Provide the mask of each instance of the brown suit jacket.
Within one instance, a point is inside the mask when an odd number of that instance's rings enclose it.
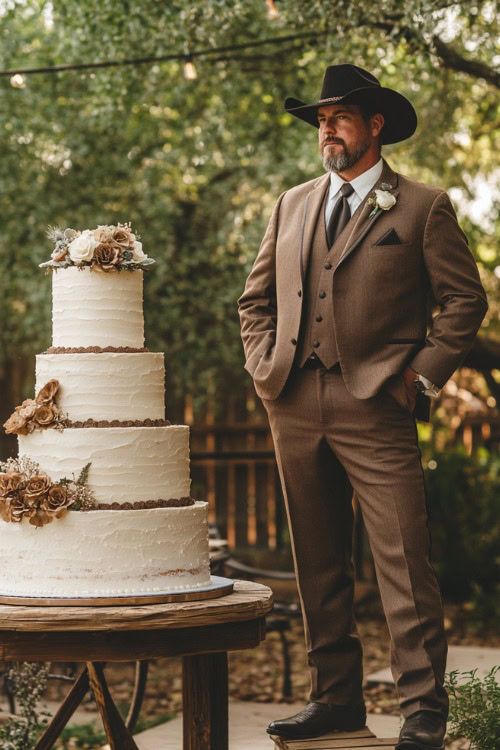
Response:
[[[391,376],[401,372],[408,365],[441,388],[460,364],[471,347],[488,307],[485,291],[480,281],[477,267],[448,195],[444,190],[408,178],[392,170],[384,158],[382,174],[373,189],[390,182],[397,203],[387,211],[381,210],[369,219],[373,206],[367,203],[371,191],[360,204],[331,249],[339,252],[340,259],[332,272],[332,282],[335,332],[340,363],[346,387],[355,398],[364,399],[373,396]],[[279,396],[290,372],[296,349],[304,297],[305,276],[314,230],[329,177],[325,175],[292,188],[279,196],[255,261],[238,304],[247,371],[252,375],[257,393],[261,398],[273,400]],[[427,331],[428,305],[439,305],[440,310]],[[392,229],[396,230],[401,244],[383,244],[383,239]]]

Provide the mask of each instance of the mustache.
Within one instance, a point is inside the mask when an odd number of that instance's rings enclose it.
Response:
[[[343,141],[331,139],[332,138],[328,138],[323,141],[321,145],[326,145],[332,143],[337,143],[343,145],[344,145]]]

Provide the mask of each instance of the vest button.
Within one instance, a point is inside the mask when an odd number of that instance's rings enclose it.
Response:
[[[292,338],[291,341],[292,345],[296,346],[295,345],[297,344],[297,340],[294,338]]]
[[[315,319],[317,322],[321,322],[323,319],[321,315],[316,315]]]
[[[300,298],[302,294],[301,290],[297,290],[299,291],[297,293]]]
[[[332,264],[331,264],[328,262],[324,264],[324,268],[328,270],[330,270],[332,268]]]
[[[319,294],[319,297],[323,299],[324,298],[326,297],[326,293],[323,291],[322,290]]]
[[[318,340],[314,340],[312,343],[312,346],[315,348],[319,347],[320,343]]]

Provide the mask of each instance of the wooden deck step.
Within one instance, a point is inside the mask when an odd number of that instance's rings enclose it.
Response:
[[[286,739],[275,736],[270,737],[274,741],[276,750],[315,750],[374,750],[379,747],[383,750],[394,750],[398,741],[397,737],[388,739],[378,738],[366,727],[363,729],[355,731],[343,732],[337,731],[328,733],[317,738],[312,739],[294,740]]]

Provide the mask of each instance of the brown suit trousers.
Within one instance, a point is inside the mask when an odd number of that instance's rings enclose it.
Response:
[[[442,604],[436,577],[429,558],[430,546],[423,475],[415,418],[385,387],[371,398],[357,399],[346,389],[339,364],[329,369],[306,370],[294,367],[278,400],[262,399],[268,413],[285,500],[304,621],[311,680],[310,700],[338,705],[354,704],[362,700],[362,650],[353,615],[354,574],[351,555],[353,526],[352,489],[357,493],[370,541],[383,605],[391,637],[391,666],[404,716],[421,709],[435,710],[447,716],[448,700],[443,686],[447,649],[443,625]]]

